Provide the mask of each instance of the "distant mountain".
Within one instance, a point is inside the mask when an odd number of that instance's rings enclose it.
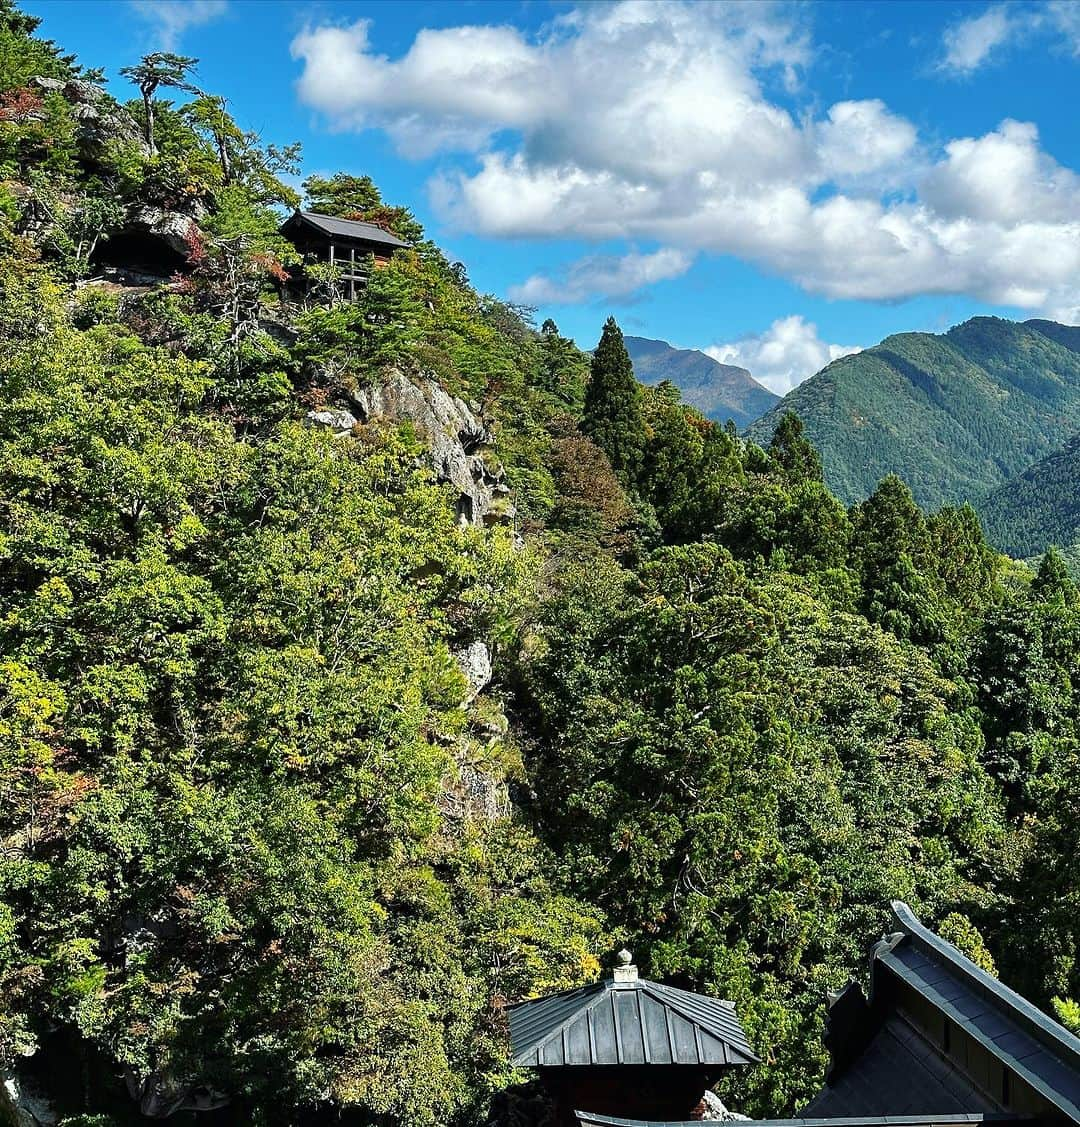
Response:
[[[639,381],[653,386],[667,379],[681,390],[683,400],[696,408],[709,418],[722,423],[732,418],[739,429],[747,427],[779,401],[779,397],[758,383],[746,369],[721,363],[697,350],[678,349],[663,341],[626,335],[625,343]]]
[[[884,475],[895,471],[908,483],[919,502],[928,508],[969,499],[980,508],[979,499],[1064,445],[1080,430],[1080,329],[1040,320],[1017,323],[997,318],[977,317],[942,334],[907,333],[890,336],[873,348],[836,360],[788,394],[769,413],[749,426],[748,435],[767,443],[783,410],[797,411],[823,457],[828,484],[849,503],[868,495]]]
[[[988,539],[998,548],[1017,558],[1026,558],[1040,554],[1050,546],[1069,547],[1080,541],[1080,436],[1076,436],[1064,448],[1041,460],[985,497],[978,505]]]

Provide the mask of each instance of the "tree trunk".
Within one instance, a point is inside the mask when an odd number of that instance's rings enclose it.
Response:
[[[145,112],[145,127],[146,139],[151,155],[156,155],[156,150],[154,136],[154,119],[152,103],[152,92],[147,92],[143,91],[143,97]]]

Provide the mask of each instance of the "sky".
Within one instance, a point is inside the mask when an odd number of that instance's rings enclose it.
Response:
[[[477,288],[536,308],[585,348],[593,347],[609,312],[627,333],[661,339],[744,366],[781,395],[835,357],[902,331],[939,331],[979,313],[1080,323],[1080,138],[1074,115],[1080,100],[1080,0],[999,3],[903,2],[646,2],[339,2],[328,0],[21,0],[43,23],[41,31],[90,66],[103,66],[116,97],[135,96],[117,71],[152,49],[197,56],[199,86],[226,96],[236,120],[277,144],[302,141],[304,172],[371,174],[389,202],[409,206],[451,258],[463,261]]]

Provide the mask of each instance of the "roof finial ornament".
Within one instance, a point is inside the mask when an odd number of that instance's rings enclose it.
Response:
[[[625,946],[617,954],[618,965],[614,968],[613,977],[614,982],[629,982],[638,980],[638,968],[632,963],[633,955]]]

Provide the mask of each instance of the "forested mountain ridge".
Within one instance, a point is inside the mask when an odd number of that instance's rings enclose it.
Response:
[[[752,374],[744,368],[720,363],[699,350],[673,348],[668,342],[627,335],[625,341],[637,377],[642,383],[654,386],[667,379],[679,389],[683,400],[713,421],[724,424],[730,418],[740,430],[765,414],[780,398],[753,379]]]
[[[639,386],[618,325],[609,319],[590,359],[552,325],[482,293],[368,178],[335,173],[303,182],[312,211],[382,223],[410,243],[348,303],[335,272],[308,262],[306,296],[283,301],[282,275],[301,266],[277,225],[296,195],[277,176],[284,158],[238,127],[219,98],[185,88],[190,60],[155,56],[134,65],[148,94],[121,106],[37,33],[36,22],[0,0],[0,908],[0,1057],[16,1101],[36,1083],[64,1127],[115,1127],[215,1109],[235,1123],[440,1127],[536,1123],[537,1091],[507,1063],[506,1003],[591,979],[624,942],[650,975],[731,999],[763,1064],[725,1082],[731,1106],[758,1116],[795,1112],[820,1085],[822,998],[864,968],[864,945],[898,895],[1033,999],[1071,1021],[1080,991],[1077,804],[1080,800],[1080,594],[1052,553],[1035,574],[991,551],[970,508],[923,513],[896,476],[850,510],[830,493],[797,417],[783,416],[765,446],[739,440],[662,387]],[[169,229],[187,250],[173,279],[114,283],[101,258],[141,254]],[[478,514],[464,508],[462,470],[506,503]],[[424,412],[457,421],[435,452]]]
[[[1018,558],[1032,557],[1040,554],[1052,545],[1068,549],[1080,542],[1080,436],[1072,439],[1064,448],[1042,459],[983,498],[979,504],[980,513],[989,538],[1004,551]]]
[[[1080,429],[1080,330],[1043,321],[1019,323],[979,316],[942,334],[908,333],[895,335],[860,353],[838,359],[790,392],[770,413],[747,428],[749,436],[765,441],[784,410],[796,411],[822,455],[828,484],[841,498],[850,503],[866,497],[886,473],[897,473],[907,482],[920,505],[973,502],[1063,444]]]

